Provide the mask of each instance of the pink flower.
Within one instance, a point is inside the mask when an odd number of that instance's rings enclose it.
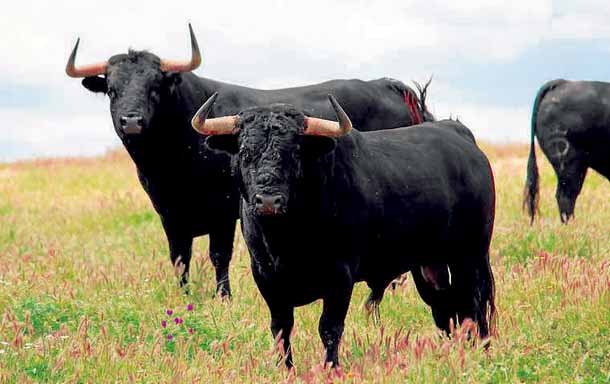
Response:
[[[167,340],[169,340],[169,341],[173,340],[173,336],[172,334],[168,334],[167,336]]]
[[[191,336],[194,332],[192,328],[191,327],[188,331]]]
[[[193,311],[193,304],[191,304],[189,303],[186,308],[188,312],[189,311]]]
[[[166,320],[162,320],[161,322],[161,326],[164,328],[166,328],[167,324],[167,321]]]
[[[173,314],[173,310],[171,309],[167,309],[166,312],[167,315],[170,316]]]
[[[175,324],[179,325],[183,323],[183,319],[179,317],[176,317],[174,320]]]

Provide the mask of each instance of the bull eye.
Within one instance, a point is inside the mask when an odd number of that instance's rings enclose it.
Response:
[[[116,91],[113,89],[108,89],[107,94],[109,97],[110,98],[112,99],[116,97]]]

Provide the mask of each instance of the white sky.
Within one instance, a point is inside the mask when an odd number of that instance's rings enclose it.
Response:
[[[371,79],[385,76],[394,77],[408,83],[413,79],[423,81],[434,72],[435,78],[429,92],[429,103],[437,117],[459,116],[480,138],[497,141],[527,141],[532,94],[522,103],[497,102],[485,97],[485,92],[502,92],[497,89],[466,89],[467,84],[449,81],[450,76],[472,65],[509,65],[526,52],[546,41],[569,39],[586,42],[604,40],[610,45],[610,2],[598,0],[572,1],[533,0],[387,1],[207,1],[203,0],[157,3],[150,1],[21,1],[4,2],[0,16],[0,51],[4,53],[0,65],[0,120],[4,125],[0,142],[0,160],[37,156],[96,154],[119,144],[110,122],[107,99],[87,92],[78,81],[64,75],[65,62],[77,36],[82,37],[77,64],[102,60],[131,48],[149,50],[163,57],[181,58],[190,56],[186,22],[192,23],[203,52],[203,65],[196,71],[198,75],[253,87],[272,88],[306,84],[336,78],[354,78]],[[477,91],[480,97],[466,97]]]

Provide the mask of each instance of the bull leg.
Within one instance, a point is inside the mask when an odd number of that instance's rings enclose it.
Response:
[[[383,298],[387,284],[369,284],[371,291],[367,300],[365,304],[365,308],[367,312],[368,316],[373,316],[373,322],[375,325],[379,325],[381,321],[380,316],[380,311],[379,309],[380,303]]]
[[[181,274],[180,281],[180,287],[184,288],[188,294],[188,289],[187,287],[191,256],[192,256],[192,245],[193,237],[183,232],[176,233],[176,232],[165,231],[168,239],[170,252],[170,257],[172,264]]]
[[[494,298],[495,294],[494,281],[487,252],[482,256],[477,256],[476,258],[462,259],[468,261],[462,264],[451,265],[452,277],[452,294],[451,298],[454,303],[456,309],[457,321],[461,324],[466,318],[476,322],[480,339],[483,339],[489,336],[489,322],[493,320],[495,309]]]
[[[556,163],[553,163],[558,179],[556,194],[556,199],[558,204],[561,222],[565,224],[573,217],[576,200],[582,188],[587,171],[588,165],[582,160],[573,157],[563,164],[562,168],[556,167]]]
[[[477,308],[478,308],[479,300],[476,289],[476,275],[465,267],[461,268],[453,268],[454,273],[453,278],[454,285],[453,287],[453,295],[452,299],[456,309],[455,318],[460,326],[467,318],[478,323],[483,319],[479,319]]]
[[[220,293],[221,297],[226,298],[230,298],[231,294],[229,275],[229,265],[231,260],[233,249],[233,244],[235,228],[235,223],[233,222],[219,228],[218,230],[210,233],[210,251],[209,253],[211,261],[215,269],[217,287],[216,288],[216,293]]]
[[[279,343],[282,349],[283,357],[286,367],[290,369],[293,365],[292,354],[290,343],[290,336],[294,322],[294,314],[293,316],[294,309],[291,307],[270,307],[271,315],[271,331],[275,341]]]
[[[319,324],[319,333],[326,352],[325,363],[335,367],[339,365],[338,357],[339,345],[343,332],[345,319],[351,298],[353,287],[351,281],[349,285],[336,289],[323,299],[323,309]]]
[[[431,271],[431,267],[417,267],[412,270],[413,277],[417,290],[424,302],[430,306],[432,311],[432,315],[436,325],[448,335],[450,334],[450,320],[456,318],[456,314],[451,297],[451,285],[449,279],[449,273],[444,273],[440,270],[436,270],[435,273]],[[448,271],[446,264],[443,269]],[[443,277],[441,282],[439,277]],[[431,275],[435,275],[433,279]]]

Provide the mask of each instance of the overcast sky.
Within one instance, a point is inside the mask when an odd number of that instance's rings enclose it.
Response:
[[[0,130],[0,161],[43,156],[95,155],[120,145],[111,125],[108,99],[85,90],[78,79],[67,78],[64,71],[66,61],[78,35],[82,39],[76,64],[104,60],[129,48],[146,49],[166,58],[189,58],[187,23],[191,21],[203,53],[203,65],[195,72],[201,76],[253,87],[272,88],[302,85],[338,78],[371,79],[388,76],[407,82],[414,80],[424,81],[434,73],[434,79],[429,91],[429,106],[438,118],[457,116],[472,129],[477,137],[496,142],[527,142],[531,105],[537,90],[545,81],[555,78],[610,80],[610,0],[491,0],[307,1],[174,1],[168,2],[109,0],[103,2],[18,0],[3,3],[0,19]]]

